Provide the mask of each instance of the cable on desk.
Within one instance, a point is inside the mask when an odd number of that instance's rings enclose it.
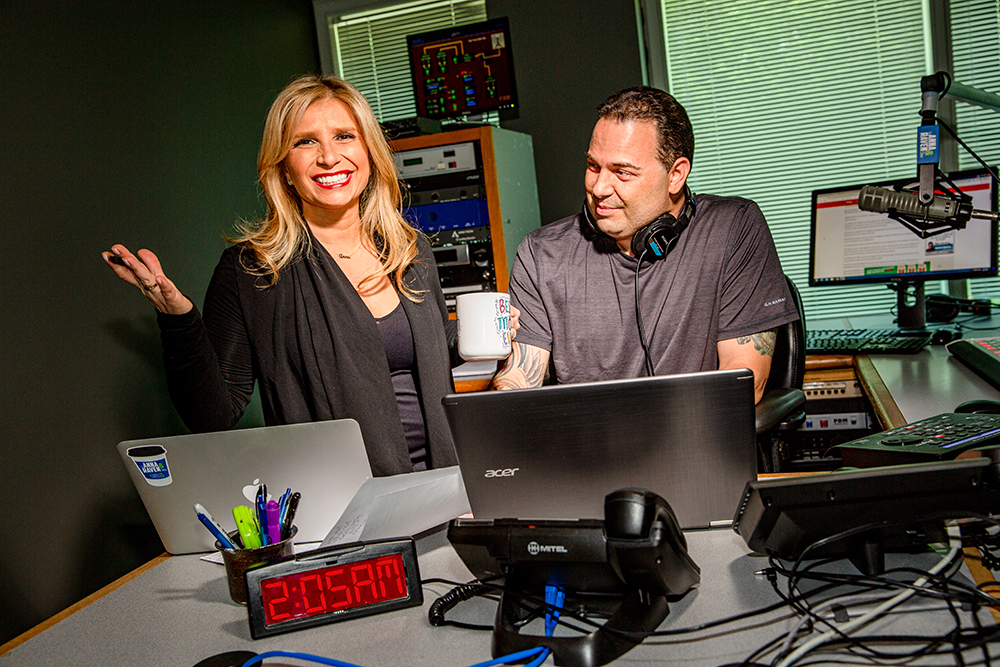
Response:
[[[919,656],[922,650],[903,655],[887,653],[870,648],[870,637],[857,641],[832,622],[821,615],[827,608],[842,607],[850,602],[877,602],[881,604],[891,597],[886,594],[878,594],[883,590],[902,589],[921,596],[945,601],[945,607],[907,609],[907,613],[948,609],[953,610],[954,599],[977,604],[982,601],[973,599],[978,592],[970,587],[956,586],[946,578],[910,568],[897,568],[886,572],[878,578],[857,577],[853,580],[849,577],[839,577],[843,584],[868,589],[859,592],[832,597],[813,607],[799,607],[806,614],[796,628],[792,628],[786,637],[779,655],[786,654],[794,642],[802,634],[803,624],[813,628],[817,624],[828,626],[830,635],[836,634],[853,650],[861,651],[873,658],[894,659]],[[888,578],[901,573],[909,573],[924,577],[924,585],[916,585],[907,581]],[[952,586],[962,589],[964,595],[960,596],[948,590]],[[820,581],[828,580],[822,573],[818,573],[810,579]],[[881,612],[880,617],[893,612],[888,610]],[[855,607],[851,611],[869,613]],[[848,619],[838,619],[833,619],[845,623]],[[781,595],[781,591],[776,588],[776,592]]]
[[[618,629],[608,628],[592,619],[601,616],[592,614],[588,617],[573,610],[558,607],[548,604],[541,598],[497,584],[483,581],[479,583],[489,590],[505,593],[517,606],[530,613],[519,625],[523,625],[547,612],[558,612],[564,617],[559,619],[559,626],[585,635],[595,629],[604,628],[605,632],[628,639],[641,641],[647,638],[676,636],[690,634],[770,613],[784,608],[787,603],[783,601],[755,610],[743,612],[690,627],[648,632],[632,632]],[[466,624],[456,621],[446,620],[441,624],[480,630],[492,630],[492,626]],[[463,584],[449,580],[429,579],[421,583],[444,583],[458,587],[475,584],[476,580]],[[819,595],[836,585],[822,586],[799,597],[802,599]],[[589,627],[581,627],[573,623],[567,622],[566,616]],[[443,611],[451,610],[453,604]]]
[[[772,567],[786,576],[789,595],[795,594],[798,590],[798,579],[806,579],[828,583],[839,582],[871,587],[892,588],[906,587],[906,583],[900,580],[888,579],[886,575],[907,572],[922,575],[927,574],[921,570],[905,567],[895,568],[877,577],[866,577],[862,575],[840,575],[810,571],[830,560],[816,560],[809,564],[803,564],[808,554],[825,546],[874,529],[880,530],[897,525],[893,522],[885,521],[860,526],[825,538],[807,547],[795,562],[790,569],[783,569],[774,557],[770,559]],[[1000,521],[994,517],[970,512],[948,512],[929,515],[923,518],[923,522],[971,519],[981,522],[989,527],[986,531],[995,530],[1000,525]],[[949,586],[969,594],[968,602],[977,602],[985,606],[997,606],[1000,601],[985,594],[978,587],[964,586],[947,580],[951,573],[934,577],[944,586]],[[921,587],[921,595],[934,596],[933,591]],[[971,537],[984,544],[983,538],[972,532]],[[955,571],[961,566],[961,562],[956,562],[954,566]],[[970,524],[965,524],[966,529],[970,529]]]
[[[541,647],[534,648],[503,656],[487,661],[473,665],[472,667],[491,667],[494,665],[507,664],[520,661],[534,656],[536,658],[528,665],[533,665],[536,667],[548,656],[549,649]],[[540,655],[542,660],[535,662]]]
[[[1000,570],[1000,559],[992,553],[992,550],[997,548],[998,535],[986,534],[988,535],[976,534],[965,536],[967,545],[976,548],[979,553],[979,559],[983,567],[992,571],[996,571]]]
[[[813,618],[817,618],[836,631],[836,626],[820,616],[826,608],[841,607],[847,612],[845,605],[852,602],[873,603],[881,603],[890,597],[885,595],[875,597],[870,593],[860,593],[855,595],[836,596],[811,609],[810,616],[803,617],[798,625],[792,628],[786,636],[778,655],[787,654],[796,640],[810,633],[814,627]],[[866,637],[861,641],[844,635],[843,642],[852,650],[856,649],[862,651],[872,658],[895,659],[920,657],[926,650],[920,650],[906,654],[889,654],[869,647],[871,637]],[[908,607],[904,612],[909,614],[947,609],[955,616],[953,601],[947,598],[944,606],[916,608]],[[870,610],[853,606],[850,610],[854,613],[866,613]],[[849,617],[845,612],[845,617],[836,620],[841,623],[849,622]],[[905,613],[890,610],[882,614],[883,617],[890,613]],[[927,638],[921,636],[920,641],[924,642]],[[894,636],[893,640],[898,640],[900,636]]]
[[[794,664],[804,655],[838,635],[846,637],[849,632],[866,625],[887,611],[913,596],[917,592],[912,589],[906,589],[869,612],[852,621],[848,622],[841,628],[833,629],[819,636],[809,640],[778,663],[778,667],[788,667]],[[934,575],[944,570],[952,564],[961,552],[962,547],[959,530],[955,523],[950,523],[946,529],[949,540],[949,552],[936,564],[928,571],[928,575]],[[923,577],[914,585],[921,586],[927,583],[928,579]]]
[[[953,659],[961,659],[961,653],[978,649],[983,652],[983,660],[975,663],[989,665],[996,656],[989,655],[988,648],[1000,639],[1000,625],[982,627],[977,616],[973,616],[977,626],[974,630],[957,628],[941,636],[877,635],[867,635],[862,639],[834,637],[822,644],[823,654],[812,658],[808,655],[798,661],[797,667],[812,664],[828,665],[843,662],[856,665],[861,658],[872,664],[886,664],[897,665],[902,661],[911,661],[927,656],[951,655]],[[769,641],[747,657],[743,665],[757,664],[754,660],[774,649],[781,637]],[[891,652],[884,650],[875,650],[875,646],[897,646],[918,644],[918,649],[904,652]],[[854,658],[838,658],[828,652],[836,649],[843,649],[853,654]],[[774,666],[782,657],[780,651],[769,665]]]
[[[915,594],[947,601],[951,597],[964,603],[983,606],[1000,604],[979,588],[947,580],[939,569],[932,573],[906,568],[897,568],[887,571],[886,576],[908,571],[921,576],[922,583],[854,575],[840,575],[812,571],[815,567],[841,558],[816,561],[810,564],[801,563],[808,552],[835,540],[882,525],[863,527],[834,536],[809,547],[790,570],[778,565],[767,574],[778,592],[775,571],[789,576],[789,594],[780,602],[761,609],[709,622],[693,627],[644,633],[633,633],[611,630],[615,634],[634,639],[683,635],[776,611],[789,605],[805,617],[809,632],[813,629],[812,613],[831,603],[824,599],[815,608],[810,601],[837,587],[850,584],[867,589],[867,596],[902,588],[906,590],[887,601],[879,597],[880,606],[870,612],[880,616],[892,611],[884,605],[903,596],[908,598]],[[866,637],[862,640],[851,638],[836,628],[827,633],[829,639],[821,640],[824,647],[843,645],[854,651],[863,651],[869,659],[884,659],[891,660],[937,652],[942,643],[951,644],[950,652],[980,646],[1000,632],[1000,628],[990,627],[971,635],[953,631],[943,638],[889,636],[885,637]],[[555,606],[534,596],[493,583],[483,586],[487,589],[505,592],[517,604],[537,617],[542,613],[556,611]],[[870,648],[878,642],[891,643],[923,643],[923,647],[905,654],[890,653]],[[596,629],[603,626],[584,615],[562,609],[564,616]],[[764,645],[748,657],[747,664],[756,656],[769,652],[787,636],[783,635]],[[798,582],[807,579],[825,583],[806,594],[799,590]],[[564,619],[559,620],[562,627],[585,634],[589,630],[568,622]],[[792,644],[802,636],[801,623],[792,637]],[[967,514],[972,517],[994,523],[992,518]],[[788,650],[782,650],[774,660],[780,660]],[[830,625],[826,620],[819,618],[822,623]]]
[[[526,665],[526,667],[538,667],[547,658],[551,651],[551,650],[547,648],[543,648],[539,654],[536,658]]]
[[[863,575],[845,575],[822,572],[813,572],[800,570],[797,574],[798,578],[812,581],[829,583],[833,585],[850,585],[873,591],[892,591],[908,588],[915,588],[913,584],[901,579],[891,579],[890,575],[905,574],[926,575],[925,571],[908,567],[901,567],[888,570],[874,578]],[[921,587],[917,589],[924,597],[946,600],[955,598],[957,594],[946,589],[950,586],[965,594],[961,601],[970,603],[974,602],[987,605],[1000,602],[983,595],[981,591],[972,587],[949,582],[950,573],[943,576],[939,575],[931,580],[941,587],[941,592],[935,588]],[[772,567],[777,573],[787,575],[789,570],[782,568],[777,560],[772,557]],[[804,615],[812,613],[810,609],[798,605],[795,609]],[[776,593],[782,597],[786,595],[772,582]],[[830,600],[824,600],[824,607]],[[960,566],[960,561],[956,566],[956,571]]]
[[[648,638],[667,637],[691,634],[770,613],[784,608],[789,605],[786,599],[761,608],[740,613],[688,627],[647,632],[629,631],[612,628],[604,628],[603,624],[591,619],[602,617],[596,613],[586,616],[567,609],[560,610],[562,614],[589,627],[583,628],[567,622],[563,619],[559,622],[563,627],[581,633],[587,633],[595,629],[603,628],[608,633],[625,638],[642,640]],[[536,611],[540,615],[548,606],[542,599],[520,591],[507,588],[501,585],[487,584],[490,588],[507,593],[515,604],[528,611]],[[841,584],[831,584],[794,596],[793,601],[804,600],[819,595]]]
[[[290,658],[337,667],[360,667],[360,666],[330,658],[307,653],[275,650],[263,653],[256,656],[244,663],[242,667],[251,667],[267,658],[275,658],[279,657]],[[538,667],[548,656],[551,651],[543,646],[503,656],[473,665],[472,667],[487,667],[518,662],[534,657],[525,667]]]
[[[803,636],[803,629],[814,628],[817,622],[830,628],[822,644],[826,649],[837,646],[876,662],[880,660],[897,661],[929,654],[939,655],[948,653],[961,664],[963,651],[979,648],[1000,635],[1000,625],[982,627],[979,617],[975,615],[976,629],[972,631],[960,628],[960,617],[955,605],[961,602],[963,609],[976,614],[980,608],[1000,606],[1000,602],[982,590],[988,586],[970,584],[953,578],[961,566],[961,561],[955,557],[950,568],[939,562],[935,573],[908,567],[894,568],[877,577],[867,577],[863,575],[843,575],[813,570],[835,559],[816,560],[804,566],[805,557],[818,547],[842,538],[844,533],[809,546],[791,568],[784,568],[773,555],[770,559],[771,567],[759,573],[766,575],[779,596],[789,601],[789,606],[804,615],[802,622],[787,635],[772,664],[787,658],[791,645]],[[852,596],[842,595],[824,599],[815,605],[803,596],[797,596],[799,579],[821,582],[828,588],[844,585],[851,585],[861,589],[850,594],[859,599],[879,595],[879,591],[904,589],[903,595],[910,597],[917,594],[930,599],[943,601],[956,620],[956,628],[942,637],[866,636],[859,640],[843,634],[848,628],[839,628],[819,614],[839,603],[844,604]],[[984,540],[980,533],[966,534],[967,538],[993,544],[997,532],[997,519],[966,512],[965,516],[990,525]],[[921,647],[914,651],[900,653],[875,650],[872,646],[879,643],[904,644],[920,643]],[[774,650],[779,638],[765,643],[746,658],[746,664]],[[789,577],[787,597],[778,587],[776,573]],[[915,582],[890,577],[904,573],[921,577]],[[879,616],[895,612],[884,608],[871,612]],[[962,528],[967,532],[978,525],[965,523]],[[918,610],[908,607],[908,611],[934,611],[926,606]],[[990,664],[991,656],[984,651],[985,664]],[[829,663],[828,653],[824,653],[823,663]],[[800,662],[808,663],[808,659],[799,657]]]
[[[941,637],[914,637],[897,635],[887,636],[866,636],[862,639],[845,636],[833,638],[823,644],[824,648],[843,647],[861,657],[859,652],[863,652],[865,658],[875,661],[881,660],[897,662],[901,660],[918,658],[924,655],[950,653],[961,662],[961,656],[955,652],[972,650],[1000,636],[1000,626],[996,625],[984,628],[979,625],[979,618],[974,616],[978,629],[971,634],[958,627]],[[952,600],[945,596],[953,589],[958,589],[953,597],[955,602],[960,602],[974,614],[982,607],[983,598],[976,595],[982,592],[977,588],[954,580],[943,580],[940,575],[928,576],[928,584],[940,587],[941,591],[931,591],[930,599],[943,599],[951,605]],[[849,596],[838,596],[825,601],[810,611],[810,616],[803,619],[803,623],[792,629],[794,640],[801,639],[803,626],[813,627],[813,617],[834,628],[836,628],[818,616],[821,606],[831,602],[843,601]],[[889,652],[874,649],[873,645],[881,643],[891,644],[918,643],[923,647],[905,653]],[[747,657],[747,662],[774,649],[777,641],[772,640],[759,648]],[[908,607],[905,613],[915,613],[937,610],[924,607],[919,609]],[[913,587],[907,582],[894,582],[908,586],[921,595],[927,595],[927,590]],[[789,645],[787,640],[782,650],[778,652],[775,662],[785,654]],[[909,568],[899,568],[903,571],[926,574]],[[952,607],[951,611],[958,624],[957,610]],[[825,652],[823,664],[831,662]],[[984,654],[988,665],[990,660],[988,654]],[[947,652],[943,649],[944,645],[950,646]],[[904,612],[888,611],[883,613],[900,613]],[[896,574],[895,570],[886,574]]]
[[[478,580],[467,583],[457,586],[447,593],[437,598],[431,605],[428,611],[428,620],[432,626],[439,627],[447,625],[464,629],[487,630],[493,630],[492,626],[488,626],[445,620],[445,614],[461,602],[465,601],[493,590]]]
[[[955,623],[955,628],[950,634],[950,641],[952,648],[952,653],[955,659],[955,664],[961,667],[965,667],[965,662],[962,656],[962,647],[959,640],[962,627],[961,617],[955,609],[953,601],[948,599],[948,609]]]
[[[249,667],[267,658],[280,657],[293,658],[306,661],[314,662],[335,667],[360,667],[360,666],[330,658],[306,653],[275,650],[262,653],[245,662],[242,667]]]
[[[798,624],[791,628],[786,635],[779,651],[779,655],[786,654],[790,651],[796,640],[801,636],[808,635],[814,628],[814,619],[818,620],[832,628],[836,627],[820,615],[828,608],[838,607],[845,608],[847,604],[874,602],[882,602],[887,599],[886,595],[875,596],[871,593],[857,593],[859,594],[837,596],[823,601],[820,605],[810,608],[807,614],[802,615]],[[857,606],[851,607],[857,612]]]
[[[787,587],[789,596],[794,596],[798,591],[798,580],[804,578],[807,572],[819,564],[803,565],[809,554],[829,545],[844,541],[851,537],[871,531],[882,531],[900,525],[895,521],[880,521],[855,527],[827,537],[807,546],[801,553],[790,569],[781,572],[787,577]],[[992,524],[998,523],[993,518],[968,512],[942,512],[928,515],[922,518],[921,522],[944,521],[972,518],[985,521]],[[825,581],[838,580],[848,583],[872,586],[876,584],[872,580],[859,578],[855,575],[836,575],[828,574],[818,575],[814,573],[807,578]],[[903,584],[883,578],[877,580],[882,585],[900,586]],[[779,569],[772,558],[772,567]],[[907,524],[914,522],[910,520]]]
[[[913,659],[929,656],[954,655],[954,649],[950,646],[953,637],[957,637],[959,644],[963,651],[986,648],[991,644],[995,645],[1000,633],[1000,626],[988,626],[981,631],[975,630],[950,631],[944,635],[936,637],[901,635],[873,635],[865,637],[866,643],[882,645],[925,644],[923,648],[907,653],[893,653],[879,652],[885,661],[896,664],[900,661]],[[798,662],[799,667],[811,664],[820,664],[827,665],[845,661],[825,653],[812,658],[808,656]],[[824,648],[831,649],[842,648],[853,649],[850,643],[836,637],[825,644]],[[849,660],[849,664],[857,664],[857,660],[861,655]],[[990,661],[999,656],[989,656]],[[872,660],[873,656],[863,656]],[[950,645],[944,649],[945,644]]]
[[[988,645],[984,643],[980,648],[984,658],[984,664],[986,667],[990,667],[992,663]],[[977,632],[981,635],[985,632],[977,613],[974,611],[972,615],[974,624]]]
[[[836,627],[819,615],[819,608],[812,608],[804,596],[793,596],[792,592],[798,588],[790,585],[788,595],[782,592],[777,582],[777,574],[783,574],[787,578],[791,572],[781,566],[776,557],[772,556],[768,558],[770,566],[764,572],[775,593],[791,608],[800,615],[800,622],[787,633],[778,652],[779,656],[787,653],[796,639],[809,634],[815,629],[814,623],[824,624],[832,628]],[[876,589],[882,586],[863,585],[856,580],[861,579],[854,575],[843,575],[830,577],[808,576],[812,568],[821,566],[839,559],[823,559],[810,564],[800,575],[811,580],[827,582],[827,589],[837,589],[843,585],[850,584],[870,589]],[[848,596],[833,596],[835,597],[823,600],[823,604],[841,602]],[[766,647],[761,647],[751,657],[760,653]],[[769,647],[779,642],[777,640],[764,646]]]

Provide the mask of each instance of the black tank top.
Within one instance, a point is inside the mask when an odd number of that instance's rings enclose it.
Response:
[[[415,355],[412,331],[401,302],[394,310],[384,317],[376,319],[384,346],[401,421],[408,446],[411,463],[414,471],[427,469],[427,461],[428,455],[426,429],[416,377]]]

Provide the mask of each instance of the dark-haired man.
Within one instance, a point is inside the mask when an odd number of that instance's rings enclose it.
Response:
[[[755,399],[759,402],[769,372],[776,327],[798,318],[769,231],[758,205],[746,199],[692,194],[685,184],[693,163],[694,136],[686,111],[668,92],[641,86],[616,93],[601,106],[587,154],[586,200],[583,212],[534,231],[520,244],[510,278],[511,301],[521,311],[520,326],[512,353],[491,383],[496,390],[540,386],[551,357],[556,382],[569,383],[731,368],[749,368],[755,373]]]

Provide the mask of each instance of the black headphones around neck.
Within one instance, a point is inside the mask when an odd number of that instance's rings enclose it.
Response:
[[[665,257],[676,243],[679,236],[689,224],[695,213],[694,194],[685,183],[684,189],[685,203],[677,218],[668,212],[661,215],[635,232],[631,240],[631,247],[633,255],[638,258],[647,257],[652,261],[656,261]],[[599,229],[585,201],[583,208],[583,217],[590,229],[601,237],[612,238]]]

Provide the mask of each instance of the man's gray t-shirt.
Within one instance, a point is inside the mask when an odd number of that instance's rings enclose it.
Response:
[[[782,272],[772,238],[761,211],[753,201],[737,198],[697,195],[695,216],[665,259],[643,263],[638,276],[640,309],[655,373],[661,375],[718,369],[717,342],[761,332],[797,319],[797,313]],[[635,311],[636,259],[615,250],[604,252],[585,234],[580,214],[537,229],[520,243],[512,270],[509,289],[513,304],[521,311],[517,342],[550,350],[558,383],[572,383],[644,376],[646,371]]]

